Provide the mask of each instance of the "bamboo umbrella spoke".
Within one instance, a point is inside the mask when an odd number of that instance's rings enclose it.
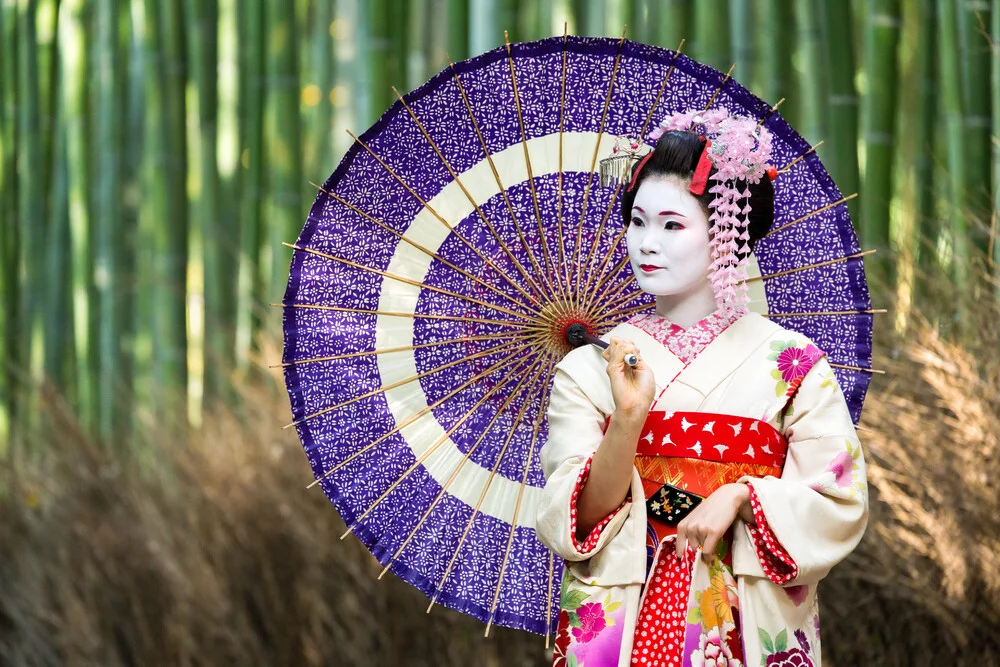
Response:
[[[470,280],[503,297],[526,310],[533,311],[532,307],[525,304],[499,289],[494,285],[470,273],[443,257],[438,253],[432,251],[382,222],[371,216],[359,208],[335,194],[328,191],[314,183],[309,183],[319,190],[339,203],[348,207],[357,213],[421,252],[434,259]]]
[[[708,110],[710,108],[726,85],[730,81],[733,71],[735,70],[736,64],[734,63],[730,68],[719,85],[710,98],[707,104],[705,105],[704,110]]]
[[[421,528],[462,470],[478,449],[496,422],[505,412],[516,396],[518,396],[526,383],[534,382],[541,371],[538,367],[542,361],[536,359],[529,368],[521,377],[518,383],[495,413],[476,441],[459,462],[435,498],[428,507],[415,526],[389,559],[379,576],[379,580],[391,569],[391,565],[405,549]],[[514,379],[516,374],[512,373],[504,380],[504,385]]]
[[[854,193],[810,212],[790,222],[769,231],[762,239],[765,239],[795,225],[826,211],[841,205],[857,197],[858,193]]]
[[[762,281],[793,274],[812,269],[818,268],[861,258],[876,253],[877,249],[870,250],[857,253],[847,256],[810,264],[770,274],[751,277],[747,281],[748,283]]]
[[[438,314],[379,310],[301,303],[270,303],[270,307],[289,308],[296,308],[310,310],[321,310],[354,314],[398,317],[405,318],[456,321],[465,323],[493,325],[523,330],[526,325],[522,322],[515,322],[510,320],[482,318]]]
[[[829,362],[829,365],[833,368],[876,374],[885,374],[886,371],[872,368],[855,366]]]
[[[410,278],[378,269],[320,251],[288,243],[282,244],[295,250],[321,257],[368,272],[372,273],[407,284],[455,298],[516,317],[529,321],[533,320],[532,316],[517,312],[498,305],[432,285]]]
[[[458,359],[424,372],[417,374],[344,401],[336,405],[305,416],[301,419],[285,426],[285,429],[292,427],[314,418],[357,402],[364,399],[379,395],[387,391],[424,378],[447,369],[515,346],[520,351],[529,347],[522,343],[508,342],[466,357]]]
[[[341,536],[341,540],[345,539],[366,517],[416,470],[446,442],[450,439],[451,435],[475,414],[489,399],[493,395],[514,379],[518,365],[511,367],[511,372],[500,382],[493,386],[440,437],[419,456],[410,467],[399,476],[365,511],[360,514]],[[380,577],[389,569],[388,565]]]
[[[554,292],[555,290],[548,277],[552,274],[552,263],[548,251],[548,245],[543,227],[537,192],[535,187],[533,171],[527,141],[527,137],[517,84],[517,76],[511,51],[511,47],[507,31],[503,31],[511,80],[512,90],[521,136],[521,142],[527,173],[527,180],[532,198],[541,247],[546,271],[541,275],[545,281]],[[538,268],[532,252],[529,256],[537,271]]]
[[[515,433],[515,429],[511,429],[506,438],[499,454],[487,480],[482,489],[472,513],[467,522],[462,535],[442,578],[427,610],[429,612],[436,602],[438,597],[446,585],[456,561],[479,513],[484,500]],[[528,405],[534,401],[535,395],[547,387],[546,384],[533,387],[529,390],[528,398],[521,405],[515,422],[519,423],[522,419]]]
[[[511,365],[510,360],[518,354],[522,353],[524,348],[516,350],[506,357],[480,373],[466,381],[443,397],[414,414],[375,440],[345,459],[339,462],[321,476],[308,485],[307,489],[313,487],[358,457],[367,452],[408,426],[412,424],[461,392],[472,386],[476,382],[490,375]]]
[[[268,366],[272,368],[280,368],[312,363],[326,362],[352,358],[356,358],[432,348],[452,344],[459,344],[474,341],[479,341],[503,339],[507,341],[510,337],[510,332],[502,332],[477,336],[467,337],[402,346],[372,350],[365,350],[337,355],[304,359]]]
[[[560,88],[559,127],[557,184],[557,231],[559,259],[565,284],[565,291],[572,305],[575,293],[572,287],[570,273],[565,251],[564,241],[563,194],[564,181],[563,166],[563,148],[564,140],[566,95],[567,53],[568,24],[564,22],[564,30],[562,56]]]
[[[811,154],[820,146],[823,145],[824,141],[820,141],[813,145],[806,151],[794,159],[785,166],[777,171],[780,176],[781,175],[789,172],[792,168]]]
[[[444,155],[398,90],[394,86],[393,90],[397,97],[452,178],[474,208],[477,214],[489,231],[494,240],[500,247],[509,260],[518,270],[527,283],[535,289],[536,293],[543,294],[534,279],[505,243],[491,221],[487,218],[480,205],[465,186],[461,178]],[[515,218],[514,226],[524,246],[536,275],[543,275],[538,266],[533,254],[526,242]]]
[[[864,310],[828,311],[802,312],[780,313],[767,313],[762,315],[768,318],[795,317],[837,316],[850,315],[879,314],[887,313],[887,309],[867,309]]]
[[[621,48],[625,40],[625,31],[623,30],[622,36],[618,43],[616,55],[612,72],[605,97],[601,118],[599,123],[586,184],[584,190],[584,197],[581,210],[574,251],[575,259],[575,270],[574,277],[578,280],[581,272],[580,255],[582,248],[582,232],[586,219],[586,211],[588,206],[597,159],[599,153],[600,145],[606,123],[615,81],[621,63]]]
[[[538,287],[530,278],[519,263],[515,263],[530,288],[534,290],[535,294],[530,294],[520,285],[515,282],[491,260],[485,256],[479,248],[459,232],[457,228],[447,221],[425,200],[362,140],[349,131],[347,133],[360,145],[432,215],[437,220],[442,224],[482,261],[492,269],[515,289],[531,301],[537,303],[537,299],[542,293]],[[507,248],[498,239],[503,249]],[[490,231],[496,236],[494,229]]]
[[[511,546],[517,529],[517,520],[521,508],[528,475],[533,460],[538,439],[538,432],[546,412],[547,395],[542,394],[542,403],[536,415],[532,432],[531,443],[528,455],[525,459],[525,464],[515,505],[513,518],[511,522],[510,529],[499,574],[490,609],[490,615],[484,636],[488,637],[495,614],[504,577],[509,560]],[[552,374],[551,368],[542,386],[547,387]]]

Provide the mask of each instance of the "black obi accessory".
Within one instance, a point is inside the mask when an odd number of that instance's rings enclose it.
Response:
[[[665,484],[646,501],[647,516],[675,528],[704,498],[679,488],[670,484]]]

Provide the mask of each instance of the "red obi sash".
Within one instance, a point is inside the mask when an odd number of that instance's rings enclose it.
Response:
[[[697,459],[705,461],[755,464],[782,469],[787,451],[787,442],[783,435],[770,425],[757,419],[710,413],[650,411],[641,433],[636,454],[640,456],[658,456]]]
[[[641,432],[634,463],[640,475],[647,501],[653,502],[665,483],[705,498],[722,485],[735,482],[742,477],[780,476],[787,453],[787,439],[770,424],[757,419],[722,414],[695,412],[671,412],[650,410]],[[655,547],[663,538],[676,532],[675,528],[654,520],[650,514],[646,540],[650,558]]]

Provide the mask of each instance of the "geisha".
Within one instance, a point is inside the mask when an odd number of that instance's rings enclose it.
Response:
[[[751,249],[773,223],[773,168],[769,167],[770,136],[753,121],[720,111],[671,115],[655,134],[655,149],[637,164],[621,200],[628,256],[640,288],[655,296],[655,313],[635,316],[606,335],[607,350],[585,345],[572,351],[557,365],[548,414],[550,436],[541,454],[546,483],[537,519],[538,536],[565,562],[554,664],[599,667],[635,665],[704,666],[774,665],[804,667],[820,665],[817,583],[858,544],[867,522],[867,489],[861,448],[844,398],[824,353],[804,337],[746,309],[746,266]],[[627,354],[639,357],[633,367],[625,362]]]

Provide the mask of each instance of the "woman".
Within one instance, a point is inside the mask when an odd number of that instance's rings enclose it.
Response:
[[[867,490],[861,449],[844,399],[825,355],[805,338],[745,309],[745,265],[751,248],[773,223],[773,168],[768,167],[770,136],[753,121],[719,112],[677,114],[663,122],[654,151],[637,165],[621,203],[630,262],[641,289],[656,296],[656,314],[636,316],[609,333],[610,346],[602,354],[591,345],[574,350],[557,365],[548,415],[550,436],[540,456],[547,481],[536,524],[540,538],[566,562],[554,664],[593,667],[636,665],[820,665],[817,582],[856,546],[867,522]],[[634,368],[623,362],[628,353],[640,357]]]

